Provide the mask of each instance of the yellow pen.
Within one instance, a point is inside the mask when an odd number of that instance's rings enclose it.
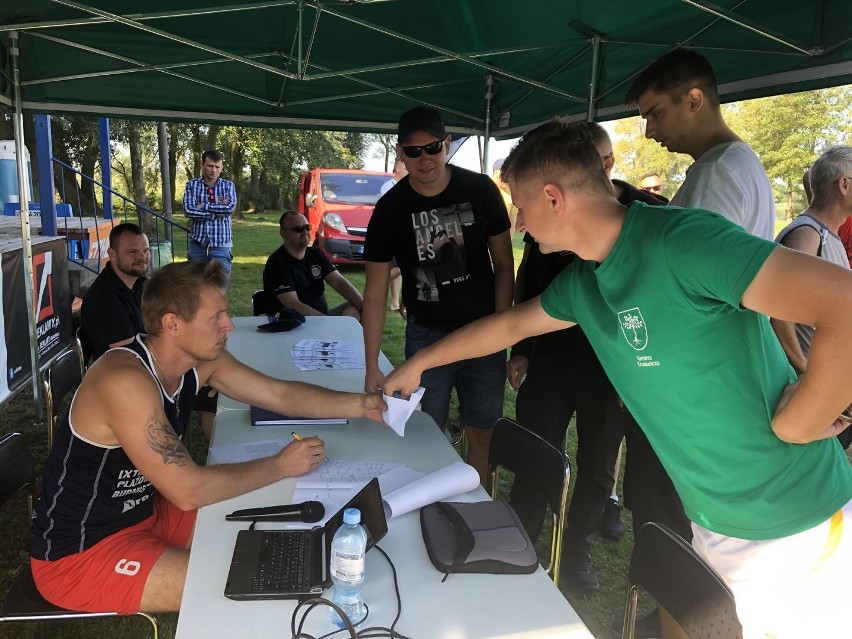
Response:
[[[294,431],[290,431],[293,438],[297,441],[302,441],[303,439],[304,438]],[[328,456],[324,456],[323,459],[328,460]]]

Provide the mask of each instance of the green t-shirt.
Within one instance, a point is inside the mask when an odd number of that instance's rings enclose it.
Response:
[[[835,438],[802,445],[784,443],[771,431],[771,418],[783,388],[796,379],[766,317],[739,306],[742,295],[777,244],[752,236],[715,213],[674,207],[650,207],[638,202],[629,207],[623,228],[609,256],[599,266],[594,262],[577,260],[556,278],[542,297],[542,307],[552,317],[581,324],[613,384],[637,420],[670,475],[691,520],[712,531],[739,538],[757,540],[777,538],[805,530],[828,518],[852,497],[852,468]]]

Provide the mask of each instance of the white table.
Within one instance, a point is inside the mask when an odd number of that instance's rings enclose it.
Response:
[[[446,581],[427,559],[417,511],[391,519],[387,536],[379,543],[396,565],[402,599],[402,613],[396,629],[410,638],[468,639],[490,637],[551,637],[593,639],[578,616],[541,568],[532,575],[451,575]],[[240,497],[202,508],[199,512],[176,636],[180,639],[231,637],[289,637],[290,619],[296,603],[291,601],[236,602],[224,597],[223,592],[237,531],[248,526],[246,522],[226,522],[224,516],[235,509],[289,503],[296,481],[288,479]],[[327,455],[332,459],[402,462],[418,471],[431,471],[460,459],[428,415],[415,410],[403,439],[382,425],[363,419],[350,420],[350,424],[318,426],[303,434],[317,434],[325,440]],[[227,346],[238,358],[278,377],[312,382],[343,390],[360,390],[363,386],[363,369],[298,373],[290,360],[289,347],[303,337],[361,341],[360,325],[352,318],[309,318],[307,324],[289,333],[267,334],[255,330],[261,318],[237,318]],[[390,567],[380,553],[373,551],[367,554],[364,596],[371,612],[365,625],[389,627],[397,611]],[[222,398],[212,441],[213,446],[289,436],[289,427],[251,427],[246,406]],[[327,607],[313,611],[304,630],[318,636],[334,630],[327,619]],[[454,500],[471,501],[488,498],[480,487]],[[280,528],[287,524],[266,523],[257,527]],[[383,357],[382,370],[390,370],[390,364]]]

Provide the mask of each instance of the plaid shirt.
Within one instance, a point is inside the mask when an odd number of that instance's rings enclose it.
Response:
[[[208,187],[200,177],[187,182],[183,203],[185,215],[192,221],[191,239],[204,246],[221,247],[229,247],[233,245],[232,239],[231,218],[236,206],[236,195],[235,186],[231,181],[219,178],[213,187]]]

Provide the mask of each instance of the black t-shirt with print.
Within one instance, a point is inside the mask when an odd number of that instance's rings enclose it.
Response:
[[[365,245],[365,260],[373,262],[390,262],[394,257],[401,270],[403,280],[402,297],[410,319],[433,330],[450,331],[495,311],[494,273],[488,245],[489,238],[507,231],[510,225],[505,205],[496,185],[489,177],[451,165],[451,178],[445,190],[434,197],[424,197],[413,190],[406,176],[377,203],[368,227]]]

